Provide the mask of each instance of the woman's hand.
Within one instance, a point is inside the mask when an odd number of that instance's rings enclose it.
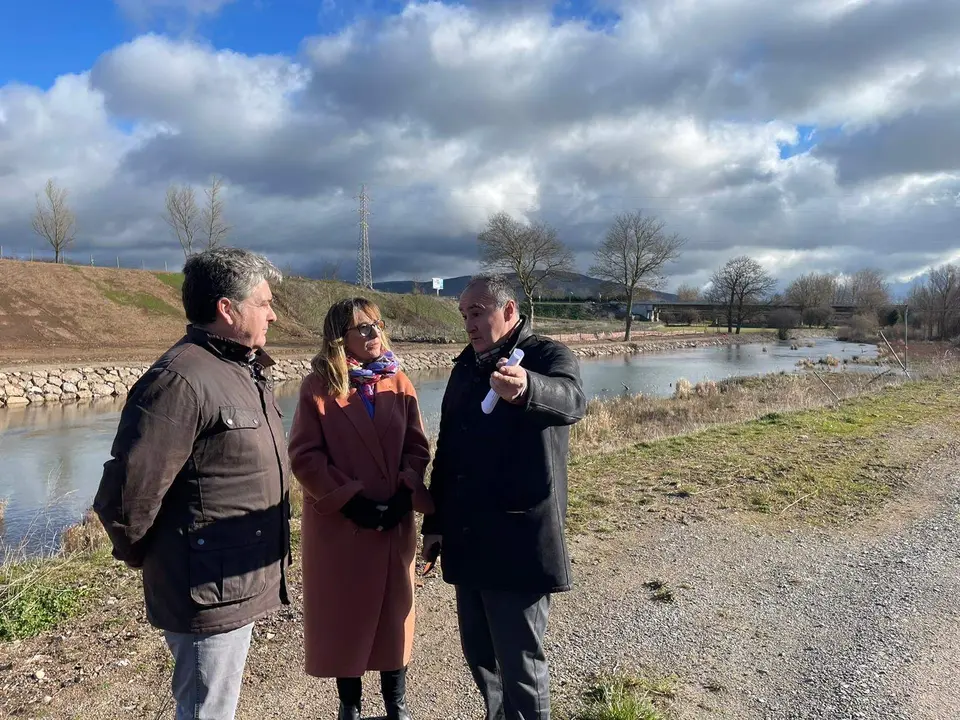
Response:
[[[341,509],[341,513],[359,527],[366,529],[382,529],[384,512],[387,508],[387,505],[373,501],[360,493],[356,493]]]
[[[387,509],[384,511],[381,525],[383,530],[390,530],[401,522],[406,516],[412,512],[413,508],[412,490],[404,486],[402,486],[387,503]]]

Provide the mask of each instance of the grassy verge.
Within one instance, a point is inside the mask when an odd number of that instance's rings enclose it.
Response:
[[[162,282],[174,290],[179,294],[181,292],[184,279],[184,274],[181,272],[155,272],[154,275]]]
[[[29,637],[50,629],[82,612],[89,601],[97,599],[112,586],[115,578],[125,576],[132,581],[133,575],[114,562],[110,554],[106,535],[94,514],[90,511],[82,522],[65,530],[62,537],[62,552],[54,556],[18,560],[16,552],[0,566],[0,641],[9,641]]]
[[[101,286],[101,292],[107,299],[119,305],[141,309],[151,313],[178,317],[182,315],[182,310],[174,307],[165,301],[146,292],[132,292]]]
[[[7,563],[0,568],[0,642],[30,637],[57,626],[82,612],[90,602],[101,597],[109,588],[114,592],[112,580],[121,572],[112,561],[108,553],[102,552],[75,554]]]
[[[950,375],[909,382],[886,378],[887,387],[863,389],[864,394],[832,404],[825,388],[815,396],[817,379],[791,376],[741,382],[698,401],[628,399],[591,407],[587,418],[575,430],[576,440],[570,466],[570,521],[573,531],[606,530],[635,523],[639,514],[658,501],[676,502],[705,495],[716,507],[743,509],[818,523],[835,522],[865,513],[890,496],[910,468],[954,440],[960,431],[960,376]],[[915,430],[934,426],[938,432],[922,433]],[[830,406],[790,412],[817,404]],[[909,442],[896,443],[897,436],[906,436]],[[832,380],[842,392],[841,379]]]

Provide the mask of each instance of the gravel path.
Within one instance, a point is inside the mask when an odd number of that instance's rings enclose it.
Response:
[[[678,718],[923,720],[960,718],[960,451],[940,455],[915,473],[902,498],[891,502],[883,516],[844,531],[756,524],[756,517],[677,503],[666,514],[646,513],[634,532],[576,538],[572,543],[577,581],[575,592],[556,597],[548,637],[557,706],[571,707],[592,673],[621,669],[653,675],[676,674],[680,688],[673,708]],[[168,709],[157,715],[168,694],[169,663],[158,634],[145,627],[136,600],[120,601],[70,633],[0,647],[0,716],[102,719],[172,717]],[[299,608],[295,605],[256,630],[239,718],[334,718],[333,685],[303,676]],[[452,590],[434,577],[420,587],[418,635],[410,678],[411,701],[418,720],[482,718],[480,703],[462,661],[456,634]],[[673,602],[656,601],[644,583],[662,580],[673,593]],[[366,691],[371,714],[379,710],[375,676],[368,675]]]

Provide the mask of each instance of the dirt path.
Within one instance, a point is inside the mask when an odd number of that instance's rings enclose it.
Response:
[[[592,673],[619,669],[649,675],[676,674],[680,684],[674,709],[678,718],[923,720],[956,718],[960,702],[960,484],[960,453],[952,451],[935,458],[913,474],[907,493],[891,502],[882,516],[843,531],[784,527],[679,499],[637,518],[637,529],[625,534],[577,537],[571,542],[577,580],[576,591],[556,598],[548,636],[556,705],[570,708]],[[137,596],[118,587],[119,601],[110,600],[71,631],[0,647],[0,716],[100,719],[172,717],[167,701],[170,666],[158,633],[145,625]],[[335,709],[331,682],[317,682],[302,674],[300,602],[258,627],[251,653],[240,719],[333,717]],[[462,660],[456,635],[452,591],[438,578],[428,578],[418,594],[419,624],[409,686],[416,718],[481,718],[481,707]],[[645,582],[660,579],[673,593],[673,602],[655,601]],[[371,718],[380,707],[373,676],[367,676],[367,706]],[[135,581],[118,571],[118,583]]]

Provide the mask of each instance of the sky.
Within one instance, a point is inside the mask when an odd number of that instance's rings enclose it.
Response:
[[[163,217],[165,192],[170,184],[192,184],[200,195],[213,176],[222,176],[230,243],[263,252],[281,268],[307,274],[336,261],[348,279],[355,274],[361,184],[370,196],[369,232],[374,280],[450,277],[477,271],[477,235],[494,211],[551,224],[574,252],[578,271],[588,271],[594,251],[616,214],[638,210],[658,217],[687,240],[681,258],[668,267],[668,291],[680,284],[704,285],[714,270],[736,254],[752,255],[785,284],[804,271],[849,273],[868,266],[881,271],[901,290],[933,266],[960,259],[960,3],[955,0],[694,0],[486,0],[435,2],[380,0],[35,0],[6,4],[0,32],[0,244],[4,256],[52,253],[30,228],[37,195],[50,177],[67,190],[78,224],[70,259],[102,265],[178,269],[184,254]]]

